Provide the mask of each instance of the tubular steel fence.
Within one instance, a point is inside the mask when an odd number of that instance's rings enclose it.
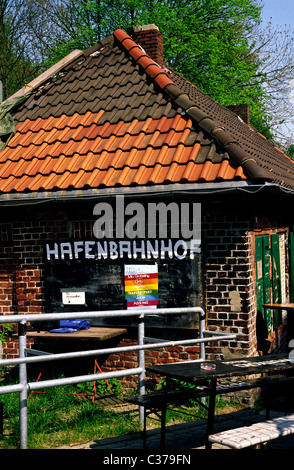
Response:
[[[199,357],[192,362],[205,361],[205,344],[214,341],[235,339],[237,335],[223,333],[205,330],[205,311],[199,307],[181,308],[142,309],[92,312],[59,313],[43,314],[15,315],[0,316],[0,324],[9,323],[18,323],[19,358],[9,359],[0,359],[0,366],[19,366],[19,379],[17,384],[0,386],[0,394],[19,393],[20,431],[20,449],[27,449],[27,404],[28,392],[41,389],[79,383],[123,377],[133,375],[138,375],[139,394],[145,394],[145,350],[163,348],[170,346],[200,344]],[[27,322],[79,319],[117,318],[138,317],[138,338],[137,345],[100,349],[95,349],[54,354],[37,351],[33,355],[28,355],[26,336]],[[29,383],[27,379],[27,364],[88,357],[114,353],[126,352],[127,351],[138,351],[138,367],[129,369],[106,372],[33,382]],[[145,337],[145,318],[151,315],[190,314],[192,313],[199,314],[199,338],[171,341]],[[139,409],[140,423],[143,424],[143,409]]]

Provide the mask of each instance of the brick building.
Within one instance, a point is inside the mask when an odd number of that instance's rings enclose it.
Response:
[[[86,310],[110,310],[127,308],[124,278],[125,265],[155,266],[158,273],[158,307],[201,306],[206,311],[208,328],[237,334],[236,339],[209,347],[211,357],[249,356],[286,348],[287,317],[285,313],[263,309],[263,303],[292,300],[293,291],[292,267],[293,261],[293,218],[289,207],[293,200],[294,162],[251,127],[248,106],[223,107],[164,64],[162,35],[153,24],[126,33],[120,30],[86,51],[76,51],[2,104],[15,123],[1,137],[3,148],[0,153],[1,253],[0,285],[1,315]],[[94,213],[98,203],[109,204],[114,211],[119,196],[126,205],[139,204],[145,215],[150,204],[171,204],[201,207],[201,250],[196,250],[192,258],[187,255],[183,241],[168,238],[173,228],[167,224],[169,230],[162,254],[151,250],[158,238],[153,238],[147,253],[148,236],[143,237],[137,224],[133,229],[142,235],[132,239],[132,246],[114,231],[111,246],[95,235],[93,228],[101,213]],[[149,329],[162,335],[188,337],[196,324],[193,317],[183,319],[180,315],[171,319],[150,322]],[[177,357],[194,357],[197,347],[163,351],[161,357],[166,360]],[[70,305],[63,301],[63,293],[83,292],[86,299],[82,305]],[[132,325],[108,320],[107,326],[125,326],[127,331],[120,341],[133,341]],[[113,356],[104,365],[122,366],[133,359]],[[17,353],[17,342],[9,341],[4,348],[8,358]],[[153,352],[148,355],[150,362],[159,361],[159,353]],[[125,222],[130,221],[135,212],[128,212]],[[157,235],[162,223],[160,219],[157,223]],[[117,247],[122,247],[121,254],[116,252]]]

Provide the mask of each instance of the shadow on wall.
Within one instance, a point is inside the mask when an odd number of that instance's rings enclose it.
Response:
[[[256,325],[257,347],[257,349],[260,355],[264,355],[268,354],[271,346],[271,341],[269,341],[268,337],[268,333],[266,321],[264,319],[260,310],[257,311]]]

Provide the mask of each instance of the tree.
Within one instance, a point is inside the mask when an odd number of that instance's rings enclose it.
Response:
[[[294,144],[290,144],[286,151],[286,153],[293,161],[294,159]]]
[[[263,91],[259,81],[255,79],[259,58],[252,50],[247,36],[260,18],[260,9],[253,0],[112,0],[47,0],[49,1],[38,0],[34,2],[36,8],[46,11],[46,16],[57,28],[54,44],[48,34],[42,39],[46,41],[49,52],[47,65],[57,61],[75,48],[83,49],[92,45],[118,28],[126,29],[131,26],[142,24],[155,23],[164,34],[165,60],[170,67],[181,73],[203,91],[209,94],[223,104],[238,104],[245,101],[252,106],[252,111],[261,109],[257,104],[263,95]],[[31,27],[37,28],[31,21]]]
[[[165,59],[168,65],[183,75],[202,90],[224,105],[245,103],[249,104],[252,123],[269,138],[277,134],[281,121],[286,122],[289,112],[288,88],[289,80],[293,78],[294,42],[287,32],[274,32],[270,26],[262,27],[260,14],[262,7],[259,0],[21,0],[27,3],[27,24],[31,43],[39,55],[39,59],[45,69],[62,58],[74,49],[85,49],[110,34],[117,28],[125,29],[133,25],[155,23],[164,35]]]
[[[257,25],[252,29],[251,39],[255,52],[260,58],[260,64],[257,71],[257,79],[259,79],[266,96],[265,105],[265,112],[270,118],[270,126],[275,138],[285,150],[293,141],[293,125],[294,103],[291,99],[291,83],[294,83],[294,34],[290,27],[274,27],[270,21],[267,25]]]
[[[25,34],[26,30],[25,23],[25,2],[13,0],[0,0],[0,79],[2,83],[3,99],[8,97],[20,88],[24,86],[26,81],[30,81],[37,73],[39,66],[34,66],[30,57],[26,50],[26,39]]]

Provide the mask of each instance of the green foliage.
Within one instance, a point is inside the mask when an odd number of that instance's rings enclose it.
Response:
[[[100,395],[102,396],[107,394],[112,393],[117,396],[122,396],[122,385],[120,381],[114,378],[106,380],[100,380],[96,381],[95,386],[95,391],[98,396]],[[75,393],[88,394],[93,394],[93,382],[87,382],[85,383],[81,383],[75,385],[77,392]]]
[[[275,140],[274,139],[273,133],[271,131],[271,127],[270,123],[271,121],[271,117],[265,114],[265,112],[259,112],[259,114],[255,115],[251,115],[250,119],[250,123],[266,138],[271,141]]]
[[[294,159],[294,144],[291,144],[287,149],[286,153],[293,161]]]
[[[185,389],[191,389],[196,388],[194,387],[196,386],[191,383],[187,383],[186,381],[182,381],[179,379],[171,379],[169,383],[169,389],[172,390],[179,390],[185,387]],[[161,381],[157,384],[156,389],[158,391],[163,391],[166,386],[166,378],[164,378],[160,380]]]
[[[9,324],[1,324],[0,327],[0,343],[5,343],[7,339],[11,334],[13,331],[13,326]]]
[[[3,95],[4,100],[22,87],[28,82],[35,78],[36,74],[40,69],[39,65],[34,64],[31,58],[25,52],[24,40],[25,36],[22,25],[23,21],[20,17],[21,6],[19,4],[19,12],[15,4],[12,0],[5,1],[0,1],[0,79],[2,83]]]

